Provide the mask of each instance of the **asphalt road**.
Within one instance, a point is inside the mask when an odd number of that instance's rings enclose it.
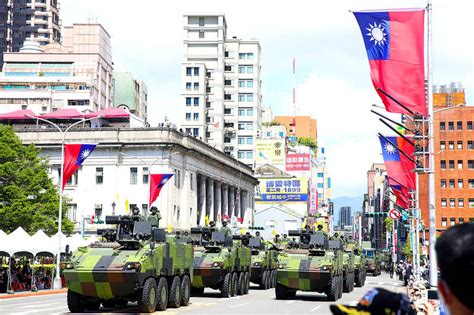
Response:
[[[331,303],[326,301],[325,295],[308,292],[298,292],[295,298],[290,300],[276,300],[274,290],[261,290],[256,287],[251,287],[250,295],[233,297],[228,299],[220,297],[218,291],[206,290],[202,297],[192,297],[190,306],[170,310],[158,314],[241,314],[330,314],[329,306]],[[56,294],[52,295],[8,299],[0,300],[0,314],[60,314],[69,313],[66,302],[66,294]],[[355,289],[350,293],[344,293],[338,303],[351,304],[356,304],[363,294],[373,287],[382,287],[392,291],[407,292],[398,280],[390,278],[388,274],[383,273],[377,277],[368,276],[364,287]],[[138,312],[136,305],[130,303],[127,307],[116,309],[100,309],[100,313],[134,313]]]

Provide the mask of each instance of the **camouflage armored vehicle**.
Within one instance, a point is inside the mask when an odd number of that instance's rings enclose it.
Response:
[[[361,248],[355,243],[350,243],[345,245],[347,246],[345,247],[352,249],[352,250],[354,254],[354,279],[355,285],[356,287],[360,287],[364,286],[366,277],[366,260]]]
[[[251,249],[251,275],[250,280],[252,283],[259,284],[260,288],[265,289],[273,288],[276,283],[276,271],[278,267],[278,251],[274,244],[262,242],[260,239],[251,237],[248,245]]]
[[[163,311],[168,307],[176,307],[185,306],[189,304],[191,286],[193,254],[193,249],[192,245],[175,241],[173,237],[167,237],[163,229],[152,229],[150,222],[140,222],[129,216],[106,216],[106,224],[117,224],[116,229],[99,230],[98,234],[106,241],[92,244],[87,247],[81,247],[73,253],[63,273],[68,287],[67,302],[70,312],[96,311],[102,305],[107,308],[126,305],[129,301],[133,302],[137,301],[140,312],[153,312],[157,310]]]
[[[215,230],[211,228],[205,228],[198,227],[190,229],[192,234],[199,234],[200,238],[198,246],[195,246],[195,254],[193,267],[194,273],[192,280],[192,290],[193,294],[203,294],[205,287],[208,287],[220,290],[223,297],[229,297],[239,295],[248,294],[249,290],[250,276],[251,253],[250,248],[243,246],[241,240],[234,240],[230,237],[225,237],[224,233]]]
[[[341,297],[343,292],[343,258],[342,245],[340,240],[332,240],[328,241],[325,235],[321,234],[315,234],[311,231],[304,231],[297,230],[288,232],[290,236],[299,236],[299,243],[290,242],[286,248],[279,254],[279,262],[275,292],[277,299],[284,299],[295,296],[297,290],[318,292],[326,294],[329,301],[335,301]]]
[[[377,276],[381,274],[381,264],[379,255],[376,250],[377,249],[371,248],[370,242],[363,242],[362,247],[363,245],[363,254],[365,255],[366,259],[366,273],[371,273],[374,275],[372,276]]]
[[[343,292],[348,293],[352,291],[353,291],[354,287],[355,275],[355,256],[352,247],[345,245],[344,244],[343,263],[343,277],[344,281],[343,288]]]

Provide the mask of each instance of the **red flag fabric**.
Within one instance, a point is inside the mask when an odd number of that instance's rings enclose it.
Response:
[[[161,190],[166,183],[174,174],[151,174],[150,176],[149,207],[151,207],[152,203],[156,200],[159,195],[161,191]]]
[[[413,10],[385,11],[364,11],[354,12],[362,34],[370,65],[372,82],[388,112],[408,114],[410,113],[377,89],[382,90],[415,113],[427,115],[427,108],[425,90],[424,59],[424,9],[417,9]]]
[[[65,185],[69,179],[74,173],[82,164],[86,158],[88,158],[97,145],[94,144],[64,144],[64,156],[63,173],[62,188],[63,190]]]
[[[408,141],[401,137],[385,137],[388,141],[381,137],[380,139],[384,161],[386,168],[387,174],[401,185],[409,189],[416,190],[416,182],[414,170],[416,164],[399,151],[399,149],[409,156],[413,156],[414,148]]]

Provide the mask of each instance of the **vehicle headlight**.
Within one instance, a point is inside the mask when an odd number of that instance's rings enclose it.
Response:
[[[214,262],[212,265],[212,267],[219,267],[223,266],[223,262]]]
[[[286,266],[283,264],[279,264],[278,267],[278,269],[284,269]]]
[[[259,266],[262,265],[258,262],[255,262],[254,265],[255,266]]]
[[[130,262],[125,265],[125,269],[132,270],[132,269],[139,270],[141,267],[141,263],[137,262]]]
[[[66,263],[65,265],[65,269],[73,269],[74,267],[75,266],[71,263]]]

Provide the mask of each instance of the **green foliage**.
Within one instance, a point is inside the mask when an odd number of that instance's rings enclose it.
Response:
[[[58,188],[53,183],[48,174],[48,163],[39,156],[39,151],[33,145],[24,146],[11,127],[0,125],[0,229],[7,233],[13,232],[16,228],[21,227],[31,234],[42,228],[46,234],[51,235],[57,233],[57,225],[59,198]],[[72,232],[73,224],[66,217],[67,207],[64,201],[62,227],[63,231],[68,234]]]
[[[385,219],[385,226],[387,231],[392,232],[394,224],[394,220],[393,220],[388,217],[386,218]]]
[[[402,248],[403,253],[407,259],[411,260],[412,259],[412,255],[410,242],[410,238],[408,237],[406,242],[403,247],[403,250]]]
[[[302,145],[307,146],[314,150],[316,150],[318,148],[316,140],[313,139],[308,137],[299,137],[298,139],[298,143],[300,143]]]
[[[274,120],[273,121],[264,123],[262,125],[267,127],[274,126],[279,126],[283,125],[279,122]]]

